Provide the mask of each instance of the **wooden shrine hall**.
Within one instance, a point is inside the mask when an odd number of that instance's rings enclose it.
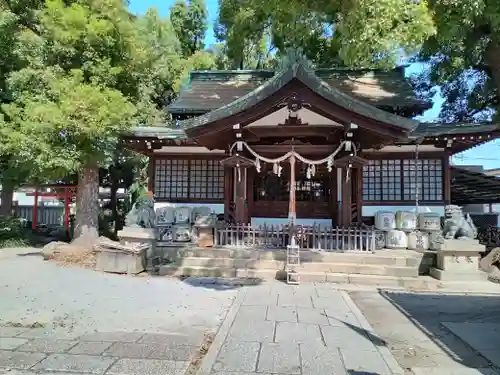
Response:
[[[430,108],[430,103],[417,99],[404,77],[402,68],[391,71],[332,69],[311,70],[307,62],[298,60],[278,71],[196,71],[191,73],[189,82],[168,109],[176,124],[172,127],[137,127],[122,139],[126,146],[150,156],[149,187],[154,193],[157,203],[209,205],[231,222],[238,223],[272,220],[286,220],[292,211],[297,221],[321,222],[344,227],[368,219],[381,210],[415,209],[415,204],[432,211],[443,212],[443,207],[451,202],[451,181],[450,156],[500,136],[500,125],[495,123],[473,124],[450,124],[420,123],[412,118]]]

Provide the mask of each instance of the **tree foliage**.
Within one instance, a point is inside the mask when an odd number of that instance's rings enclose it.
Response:
[[[184,0],[178,0],[172,7],[170,11],[170,19],[176,34],[181,44],[182,55],[185,57],[189,57],[198,51],[203,50],[204,48],[204,40],[207,28],[207,20],[208,12],[204,0],[190,0],[188,3]]]
[[[301,48],[309,59],[319,66],[330,67],[334,65],[341,65],[353,67],[393,67],[403,53],[410,54],[415,52],[426,38],[434,32],[432,18],[425,2],[417,2],[410,0],[367,0],[349,1],[327,0],[314,1],[256,0],[220,0],[218,23],[216,27],[217,38],[226,42],[228,58],[239,67],[246,66],[245,57],[245,50],[250,45],[264,53],[261,48],[265,46],[279,54],[284,52],[288,47]]]
[[[434,94],[433,88],[438,84],[441,88],[441,93],[445,100],[440,115],[441,119],[448,122],[459,121],[473,121],[489,119],[493,113],[497,113],[500,103],[500,3],[495,0],[432,0],[428,3],[432,12],[437,32],[425,42],[419,60],[429,64],[430,69],[417,78],[417,88],[430,96]]]

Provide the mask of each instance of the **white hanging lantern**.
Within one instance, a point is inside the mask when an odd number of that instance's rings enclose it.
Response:
[[[283,169],[281,165],[279,165],[278,168],[278,174],[277,172],[278,177],[281,177],[282,169]]]
[[[273,173],[277,175],[279,170],[279,166],[278,163],[274,163],[273,166]]]

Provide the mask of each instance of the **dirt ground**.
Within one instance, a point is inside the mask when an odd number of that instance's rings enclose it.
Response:
[[[495,366],[471,346],[456,336],[446,327],[447,323],[486,323],[477,325],[479,338],[487,332],[481,332],[481,327],[487,328],[500,323],[500,295],[495,296],[458,294],[416,293],[396,291],[358,291],[348,293],[363,313],[376,332],[385,343],[399,363],[408,374],[416,373],[415,368],[419,369],[444,368],[466,368],[487,369]]]

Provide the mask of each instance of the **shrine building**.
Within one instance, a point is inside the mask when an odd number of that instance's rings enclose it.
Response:
[[[360,222],[371,224],[377,211],[415,210],[417,204],[420,211],[444,213],[444,206],[451,203],[451,169],[449,162],[451,156],[499,137],[500,125],[495,123],[473,124],[453,124],[425,123],[412,119],[432,107],[431,103],[417,98],[404,77],[403,67],[391,71],[334,69],[309,70],[308,64],[299,61],[280,71],[261,70],[247,71],[194,71],[179,96],[168,108],[176,123],[175,127],[137,127],[122,140],[129,147],[149,156],[149,188],[154,192],[157,208],[167,204],[181,206],[207,206],[230,222],[258,224],[286,224],[289,215],[291,182],[295,187],[296,224],[345,227]]]

